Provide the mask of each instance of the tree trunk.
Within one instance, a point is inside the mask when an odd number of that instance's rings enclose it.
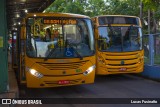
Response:
[[[153,24],[152,31],[154,34],[157,33],[157,26],[155,16],[155,12],[154,11],[152,12],[153,18]]]
[[[150,17],[150,9],[148,9],[148,34],[152,33],[150,31],[150,20],[151,22]]]

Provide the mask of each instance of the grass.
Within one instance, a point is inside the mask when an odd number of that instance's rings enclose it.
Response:
[[[158,65],[160,65],[160,55],[156,55],[154,58],[154,63]]]
[[[156,65],[160,65],[160,55],[155,55],[154,58],[154,64]],[[144,57],[144,60],[145,64],[149,64],[149,58],[148,57]]]

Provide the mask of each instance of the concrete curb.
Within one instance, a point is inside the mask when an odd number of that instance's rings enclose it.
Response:
[[[152,79],[159,80],[160,82],[160,66],[155,66],[145,65],[144,68],[144,72],[141,73],[142,76]]]

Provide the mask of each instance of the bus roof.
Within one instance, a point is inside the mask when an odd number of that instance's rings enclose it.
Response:
[[[28,13],[26,17],[67,17],[80,18],[91,18],[89,16],[77,14],[67,13]]]
[[[93,17],[94,18],[98,17],[96,18],[101,17],[108,17],[106,16],[111,17],[129,17],[136,18],[140,18],[136,16],[126,15],[101,15]]]
[[[96,21],[98,26],[101,25],[101,26],[104,25],[104,26],[109,24],[116,25],[116,24],[121,25],[137,25],[135,26],[139,25],[137,26],[142,26],[141,23],[140,18],[135,16],[125,15],[101,15],[93,17],[92,18],[92,19],[95,23]]]

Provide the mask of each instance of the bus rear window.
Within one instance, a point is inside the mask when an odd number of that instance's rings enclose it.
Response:
[[[139,25],[139,21],[138,18],[130,17],[122,17],[118,16],[120,17],[110,16],[105,17],[107,16],[102,16],[104,17],[99,17],[98,20],[99,21],[99,25],[113,24],[126,24]]]

